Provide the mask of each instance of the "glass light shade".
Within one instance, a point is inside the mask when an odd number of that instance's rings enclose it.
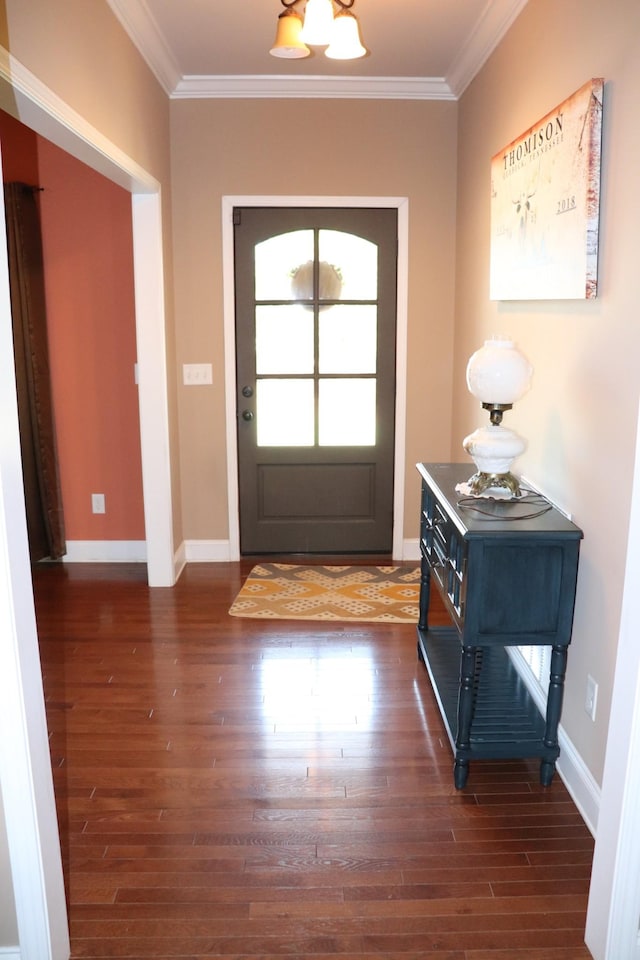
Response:
[[[304,58],[310,55],[310,50],[301,40],[302,22],[301,17],[291,9],[286,9],[278,18],[276,38],[273,46],[270,51],[271,55],[279,58],[292,59]]]
[[[332,0],[307,0],[304,19],[304,23],[301,34],[301,39],[305,44],[318,45],[328,45],[331,41],[334,17]]]
[[[330,44],[324,54],[329,58],[343,60],[357,59],[365,55],[366,51],[360,40],[358,22],[355,16],[347,10],[341,10],[334,19],[332,36]]]
[[[512,462],[526,450],[526,441],[515,432],[502,426],[489,424],[485,427],[478,429],[464,439],[463,448],[473,459],[479,471],[483,474],[488,475],[494,480],[498,476],[507,475],[511,468]]]
[[[529,389],[533,368],[527,359],[517,348],[513,341],[505,338],[495,338],[485,341],[484,346],[474,353],[468,362],[466,375],[468,387],[471,393],[483,403],[494,404],[512,404],[521,398]]]

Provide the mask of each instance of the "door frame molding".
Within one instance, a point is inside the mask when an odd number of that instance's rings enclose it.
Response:
[[[233,207],[275,207],[396,208],[398,217],[397,232],[396,361],[393,533],[392,559],[403,559],[404,545],[404,490],[405,484],[408,292],[408,197],[247,196],[222,196],[223,311],[227,466],[227,487],[230,560],[240,560],[238,456],[236,384],[234,245],[233,228]]]
[[[0,107],[25,125],[131,194],[136,338],[139,379],[138,388],[147,573],[149,586],[173,586],[178,576],[174,546],[168,398],[164,281],[162,202],[160,182],[87,121],[0,45]]]
[[[629,522],[628,546],[610,717],[586,922],[585,942],[597,960],[640,960],[640,937],[638,933],[638,917],[640,910],[640,878],[637,867],[640,856],[640,835],[637,812],[640,801],[640,651],[637,641],[638,624],[640,620],[640,598],[637,588],[640,571],[640,407],[637,422],[636,450]]]

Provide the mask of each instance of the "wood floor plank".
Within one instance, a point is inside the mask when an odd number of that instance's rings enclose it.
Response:
[[[543,789],[536,761],[473,762],[465,790],[453,787],[451,750],[425,670],[417,659],[415,627],[405,624],[332,624],[252,621],[228,617],[228,610],[254,560],[238,563],[188,565],[173,589],[149,590],[143,565],[38,565],[34,570],[34,591],[74,960],[249,960],[330,960],[589,960],[583,940],[593,840],[559,778]],[[435,602],[431,622],[446,622],[445,610]]]
[[[249,938],[266,942],[284,937],[311,940],[318,937],[326,937],[405,938],[459,935],[464,940],[471,935],[504,935],[506,939],[518,937],[527,932],[535,939],[536,931],[531,929],[530,915],[515,912],[497,914],[413,915],[398,918],[388,915],[384,917],[329,917],[324,914],[295,918],[280,916],[276,917],[246,918],[203,916],[162,916],[138,918],[76,920],[72,926],[72,935],[78,938],[105,937],[163,938],[202,937],[238,939]],[[546,933],[570,931],[577,923],[576,913],[554,912],[547,918]]]

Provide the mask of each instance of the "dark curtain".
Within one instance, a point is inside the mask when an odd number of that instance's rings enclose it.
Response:
[[[42,248],[39,213],[36,198],[37,188],[21,183],[4,184],[9,262],[9,272],[21,447],[30,555],[32,562],[47,558],[54,560],[61,558],[66,551],[51,394]]]

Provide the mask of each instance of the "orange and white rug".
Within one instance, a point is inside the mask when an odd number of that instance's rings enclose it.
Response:
[[[328,566],[263,563],[253,568],[229,611],[232,616],[250,618],[304,620],[417,623],[420,568],[385,566]]]

